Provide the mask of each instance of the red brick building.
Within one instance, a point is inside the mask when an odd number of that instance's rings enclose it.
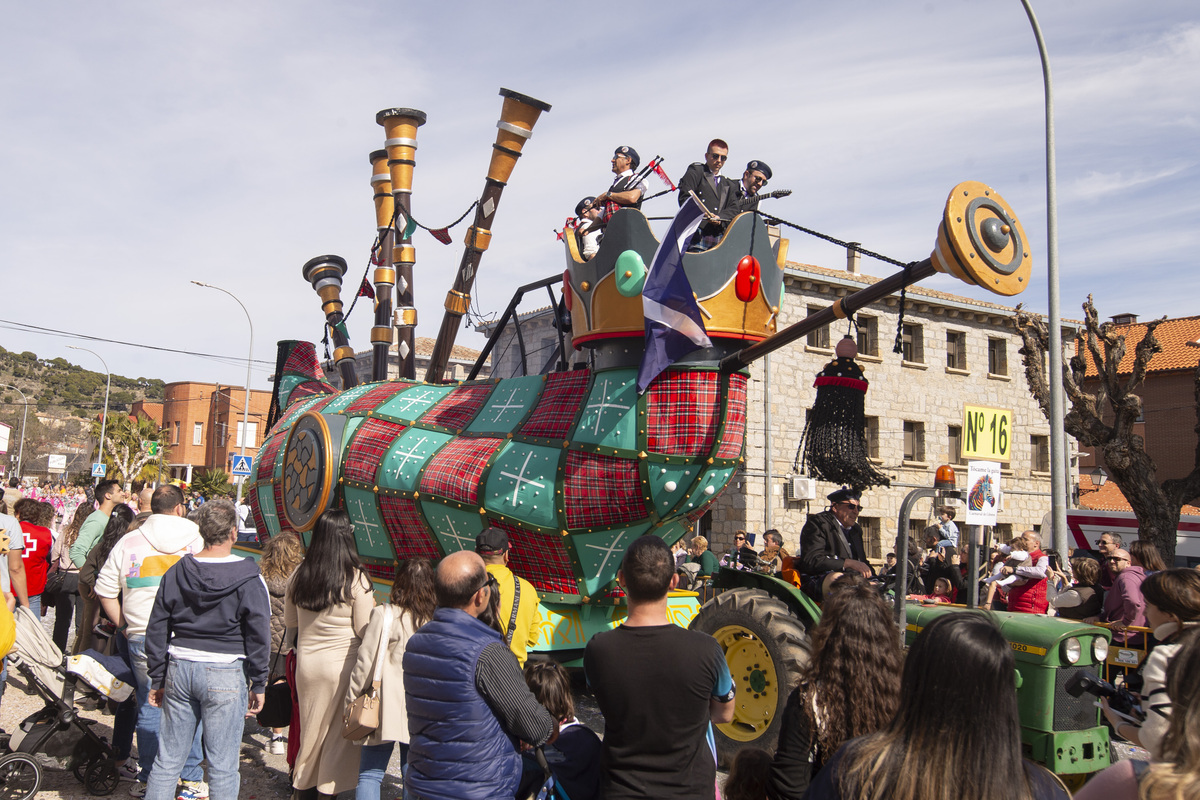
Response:
[[[171,477],[190,483],[194,472],[203,469],[222,469],[229,473],[232,457],[240,452],[243,429],[243,407],[246,391],[241,387],[188,381],[171,383],[165,385],[161,420],[169,447],[169,466]],[[265,425],[271,398],[271,391],[251,390],[248,424],[249,434],[246,440],[246,455],[254,456],[265,435]]]

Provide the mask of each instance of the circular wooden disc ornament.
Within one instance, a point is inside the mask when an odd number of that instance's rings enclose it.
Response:
[[[298,419],[288,436],[283,459],[282,482],[283,513],[288,523],[295,531],[308,531],[314,526],[319,516],[328,508],[337,479],[341,434],[345,419],[339,416],[331,418],[318,412],[307,412]],[[339,430],[331,431],[330,423],[331,419]]]
[[[1022,292],[1028,285],[1032,262],[1029,243],[1019,219],[1004,199],[984,183],[969,181],[960,184],[951,191],[938,234],[937,245],[930,259],[937,269],[1001,295],[1010,296]]]

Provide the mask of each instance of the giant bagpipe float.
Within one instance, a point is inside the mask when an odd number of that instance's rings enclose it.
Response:
[[[1002,198],[982,183],[955,186],[945,207],[932,255],[777,333],[787,246],[754,211],[735,216],[717,247],[679,256],[712,345],[687,352],[639,393],[637,382],[646,337],[643,290],[661,247],[642,211],[622,208],[610,218],[598,254],[586,262],[571,231],[564,237],[566,256],[560,311],[569,318],[573,348],[589,355],[583,362],[547,374],[447,383],[441,379],[503,189],[538,117],[549,105],[503,89],[504,103],[488,174],[424,382],[416,380],[411,361],[413,226],[409,199],[418,127],[426,115],[408,108],[380,112],[379,120],[387,129],[387,151],[372,153],[380,257],[392,246],[392,267],[377,257],[374,381],[358,384],[339,292],[347,264],[338,256],[319,256],[302,269],[321,298],[343,387],[339,392],[324,381],[315,348],[307,342],[281,342],[270,429],[261,448],[248,494],[261,541],[290,529],[306,540],[322,511],[344,507],[353,521],[359,555],[377,581],[390,580],[397,560],[473,549],[476,535],[489,525],[504,529],[510,538],[510,567],[538,588],[543,608],[540,650],[573,650],[623,616],[623,598],[615,579],[623,551],[634,538],[649,534],[675,543],[724,491],[744,458],[748,365],[758,357],[938,271],[1001,294],[1015,294],[1027,285],[1031,261],[1020,223]],[[385,381],[392,285],[404,290],[403,312],[397,314],[403,377]],[[823,453],[812,458],[813,473],[831,480],[863,483],[855,465]],[[861,440],[861,374],[840,376],[836,359],[827,386],[858,391],[859,423],[849,438]],[[684,625],[697,611],[694,595],[672,598],[672,615]]]

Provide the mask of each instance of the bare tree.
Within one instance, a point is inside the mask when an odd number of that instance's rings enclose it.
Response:
[[[1139,521],[1139,537],[1155,544],[1169,565],[1174,561],[1177,531],[1182,506],[1200,496],[1200,442],[1191,473],[1159,482],[1155,461],[1146,453],[1144,438],[1134,433],[1134,424],[1142,415],[1142,399],[1135,393],[1142,384],[1150,361],[1162,349],[1153,332],[1165,318],[1146,323],[1144,336],[1135,348],[1132,369],[1123,376],[1118,369],[1126,353],[1125,337],[1116,333],[1113,323],[1100,323],[1090,294],[1083,307],[1085,328],[1062,379],[1069,407],[1064,419],[1065,430],[1084,446],[1094,447],[1112,479],[1121,490]],[[1049,388],[1046,364],[1049,335],[1043,318],[1026,313],[1017,306],[1016,325],[1023,342],[1021,353],[1030,390],[1049,419]],[[1200,437],[1200,364],[1195,372],[1196,432]],[[1093,392],[1084,389],[1089,361],[1097,372],[1098,384]],[[1111,422],[1105,421],[1106,411],[1111,409]]]

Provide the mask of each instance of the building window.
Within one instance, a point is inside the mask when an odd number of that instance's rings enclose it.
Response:
[[[924,449],[924,423],[905,420],[903,424],[903,461],[908,462],[924,462],[925,458]]]
[[[958,464],[962,463],[961,457],[962,447],[962,430],[961,426],[948,426],[948,459],[950,464]]]
[[[181,421],[174,421],[174,433],[173,437],[172,444],[178,445],[180,440]]]
[[[1013,531],[1013,527],[1011,523],[999,523],[993,528],[996,539],[999,543],[1006,544],[1012,540],[1014,536]]]
[[[830,349],[830,335],[829,326],[826,325],[808,334],[807,342],[810,347],[825,349]],[[806,309],[809,317],[823,310],[821,307],[813,306],[809,305]]]
[[[865,416],[864,434],[868,458],[879,459],[879,418],[876,416]]]
[[[966,333],[962,331],[946,331],[947,349],[947,368],[966,371],[967,367],[966,348]]]
[[[257,446],[257,422],[249,422],[248,426],[249,432],[249,439],[245,441],[244,446],[253,448]],[[237,423],[237,441],[235,446],[239,447],[243,447],[243,422],[239,420]]]
[[[992,375],[1008,376],[1007,357],[1007,340],[1002,338],[989,338],[988,343],[988,373]]]
[[[902,325],[901,336],[903,361],[914,363],[924,363],[923,344],[923,325],[906,323]]]
[[[195,422],[193,426],[193,430],[192,445],[199,445],[203,444],[203,423],[199,422]]]
[[[878,518],[869,517],[865,518],[861,517],[857,520],[862,528],[864,548],[868,559],[882,559],[881,526]]]
[[[712,534],[712,511],[711,508],[703,514],[699,520],[696,527],[696,535],[702,536],[709,540]]]
[[[860,354],[874,356],[878,356],[878,321],[876,317],[859,314],[856,319],[857,323],[857,346]]]
[[[1031,438],[1031,462],[1033,471],[1046,473],[1050,472],[1050,457],[1049,436],[1032,435]]]

